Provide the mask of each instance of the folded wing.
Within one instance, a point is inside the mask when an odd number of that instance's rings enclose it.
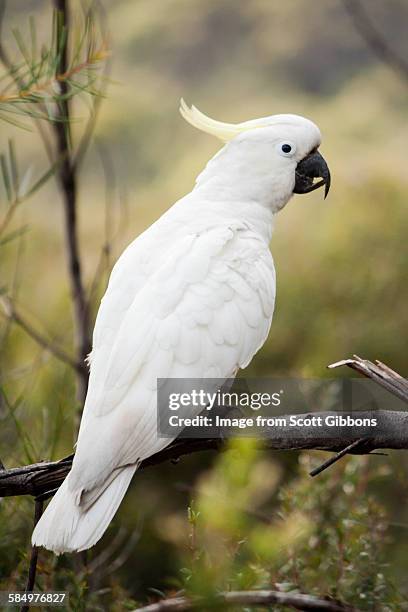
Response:
[[[102,336],[94,349],[89,390],[72,472],[70,476],[70,487],[80,498],[90,491],[93,499],[115,468],[136,462],[156,452],[171,441],[157,438],[156,392],[157,378],[232,378],[239,367],[245,367],[266,339],[272,318],[275,293],[275,279],[272,259],[267,245],[249,230],[238,226],[213,229],[197,234],[190,234],[175,242],[155,271],[143,280],[142,286],[131,301],[125,290],[123,311],[118,329],[114,330],[104,344]],[[109,320],[110,298],[101,305],[99,334],[103,333],[103,319]],[[109,290],[117,293],[117,302],[121,303],[121,289],[114,286]]]

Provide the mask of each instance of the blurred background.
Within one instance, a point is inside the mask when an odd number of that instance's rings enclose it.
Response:
[[[96,123],[94,137],[78,174],[79,239],[85,289],[91,297],[92,322],[111,267],[125,246],[194,185],[195,177],[219,147],[219,142],[187,125],[177,112],[180,96],[218,120],[236,122],[276,113],[296,113],[309,117],[320,126],[323,136],[322,152],[332,171],[332,189],[326,202],[319,190],[306,198],[296,196],[278,216],[271,246],[277,272],[277,304],[269,340],[245,373],[249,376],[284,376],[327,377],[326,365],[356,353],[371,360],[379,359],[406,376],[406,333],[408,325],[407,173],[408,111],[408,5],[406,0],[327,0],[318,4],[300,0],[283,3],[276,0],[106,0],[103,5],[110,34],[109,81]],[[109,562],[96,563],[86,576],[68,559],[53,560],[50,554],[40,553],[39,586],[66,586],[83,598],[88,578],[92,590],[110,587],[111,609],[124,609],[127,600],[146,600],[194,583],[194,563],[210,583],[211,578],[202,567],[205,549],[227,559],[241,530],[251,535],[251,551],[218,570],[228,584],[248,567],[255,568],[247,584],[258,586],[276,581],[323,595],[343,596],[369,610],[403,609],[406,548],[408,540],[407,457],[403,451],[383,457],[349,459],[317,482],[307,480],[305,465],[325,457],[318,453],[258,453],[248,448],[231,450],[230,462],[207,453],[184,458],[177,466],[165,464],[137,475],[108,533],[92,554],[97,560],[110,542]],[[7,468],[42,459],[57,459],[72,452],[77,404],[73,370],[35,342],[23,328],[4,317],[0,318],[1,336],[0,376],[7,399],[0,405],[0,457]],[[63,225],[64,215],[60,191],[52,177],[16,211],[9,229],[18,233],[0,248],[2,291],[12,296],[26,322],[71,354],[75,350]],[[32,499],[7,498],[0,502],[0,585],[17,587],[25,584],[33,508]],[[19,54],[12,32],[16,28],[28,38],[30,15],[35,19],[38,43],[49,40],[53,6],[47,1],[12,0],[3,15],[2,38],[13,58]],[[46,172],[48,161],[37,132],[2,123],[1,150],[12,136],[21,169],[35,177]],[[271,518],[287,504],[293,522],[303,508],[308,544],[296,539],[285,521],[287,532],[261,520],[265,532],[257,533],[256,513]],[[210,522],[224,505],[219,496],[236,486],[251,492],[250,498],[237,500],[237,530]],[[84,128],[85,104],[72,106],[74,142]],[[351,577],[353,572],[379,600],[363,601]],[[203,517],[202,555],[191,543]],[[294,571],[289,551],[305,559],[306,568]],[[272,557],[265,560],[259,542],[265,541],[267,529]],[[88,608],[103,609],[103,601],[88,599]],[[241,484],[232,482],[235,469],[246,475]],[[244,467],[232,457],[248,458]],[[199,506],[197,521],[192,500]],[[307,566],[316,570],[307,577]],[[344,369],[336,375],[350,376]]]

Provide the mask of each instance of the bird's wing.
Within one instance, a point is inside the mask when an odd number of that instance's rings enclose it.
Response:
[[[245,367],[266,339],[272,318],[275,294],[275,276],[272,258],[266,244],[248,229],[238,226],[220,228],[185,236],[177,241],[153,274],[147,278],[127,309],[108,353],[98,348],[94,359],[99,360],[98,351],[103,351],[104,368],[91,369],[90,384],[71,477],[71,486],[77,490],[90,490],[104,482],[115,468],[149,456],[168,443],[157,437],[156,390],[158,378],[228,378],[233,376],[238,368]]]
[[[95,323],[93,334],[93,346],[92,351],[88,358],[88,362],[92,366],[91,371],[99,377],[103,378],[103,370],[106,363],[106,355],[110,354],[117,334],[127,311],[154,267],[155,262],[151,246],[151,236],[154,225],[149,230],[142,234],[127,247],[118,260],[112,270],[107,289],[101,301]]]

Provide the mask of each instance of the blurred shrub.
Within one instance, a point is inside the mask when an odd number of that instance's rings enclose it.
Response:
[[[384,510],[366,491],[371,477],[367,462],[358,458],[347,459],[312,481],[308,474],[312,461],[309,454],[299,455],[299,476],[278,491],[279,470],[274,462],[259,454],[254,440],[240,439],[231,443],[228,451],[221,454],[212,470],[204,473],[197,484],[195,500],[188,509],[189,545],[179,546],[184,563],[179,584],[191,595],[205,598],[206,605],[216,607],[215,595],[218,591],[261,589],[276,589],[288,592],[300,592],[346,602],[364,610],[399,610],[403,601],[393,584],[386,561],[387,519]],[[271,505],[271,499],[276,493],[277,503]]]

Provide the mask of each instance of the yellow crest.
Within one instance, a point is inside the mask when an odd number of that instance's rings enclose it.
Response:
[[[183,98],[180,101],[180,113],[186,121],[198,129],[216,137],[223,142],[227,142],[231,140],[240,133],[249,129],[253,129],[255,126],[253,121],[249,121],[237,124],[226,123],[215,120],[209,117],[200,111],[193,105],[189,108]]]

